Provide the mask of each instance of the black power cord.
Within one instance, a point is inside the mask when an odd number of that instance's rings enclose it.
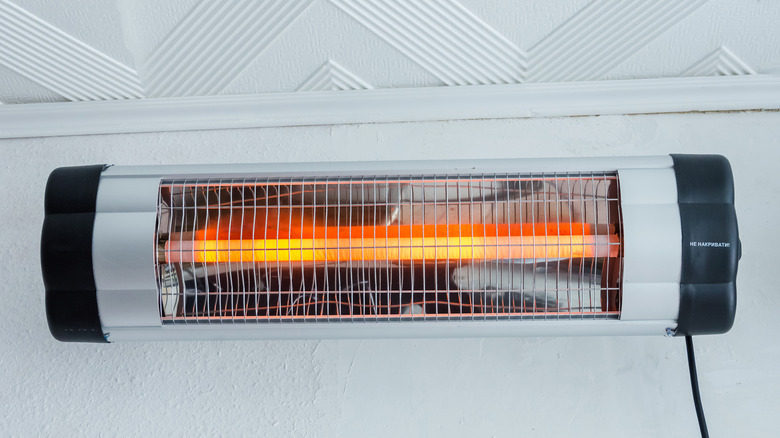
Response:
[[[693,344],[692,337],[689,335],[685,336],[685,337],[689,369],[692,391],[696,413],[702,438],[709,438],[706,422],[700,396]]]

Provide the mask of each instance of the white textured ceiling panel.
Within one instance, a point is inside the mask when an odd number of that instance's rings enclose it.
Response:
[[[73,101],[96,100],[131,99],[143,97],[142,87],[137,74],[133,69],[101,52],[88,44],[68,34],[26,10],[10,2],[2,1],[0,5],[0,46],[3,50],[0,64],[61,96]]]
[[[780,2],[775,1],[769,2],[758,0],[741,1],[737,2],[726,0],[709,0],[700,6],[696,11],[652,41],[609,72],[603,79],[611,79],[645,77],[664,77],[680,75],[723,46],[732,53],[728,56],[739,60],[755,72],[763,73],[780,64]],[[703,76],[718,74],[710,70],[710,73],[699,72]]]
[[[36,103],[39,102],[63,102],[68,100],[65,98],[34,82],[26,77],[0,65],[0,98],[0,103],[11,104]]]
[[[355,76],[377,88],[437,86],[442,84],[436,77],[409,59],[401,55],[392,47],[355,21],[342,11],[325,1],[316,1],[294,22],[262,53],[224,90],[223,94],[242,94],[298,90],[310,76],[330,59]]]
[[[10,1],[2,0],[2,3],[14,4],[40,20],[93,48],[106,56],[116,60],[120,63],[133,67],[134,60],[126,45],[126,35],[124,31],[126,16],[120,5],[127,2],[114,0],[65,0],[61,1],[41,0],[14,0]]]
[[[498,32],[522,48],[528,50],[552,32],[563,23],[591,2],[591,0],[541,1],[468,0],[459,0],[462,5],[491,26]]]
[[[659,77],[749,74],[765,72],[780,64],[780,2],[713,0],[573,0],[556,2],[495,0],[373,0],[238,0],[234,1],[182,0],[169,3],[149,0],[65,0],[55,3],[42,0],[0,0],[0,101],[11,104],[60,100],[103,100],[332,90],[573,81]]]
[[[122,30],[125,46],[132,55],[134,66],[143,73],[143,67],[148,59],[163,42],[169,33],[194,10],[201,0],[182,0],[170,1],[148,0],[114,0],[123,17]],[[111,0],[106,0],[107,4]]]

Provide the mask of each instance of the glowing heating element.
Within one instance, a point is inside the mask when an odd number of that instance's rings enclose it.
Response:
[[[617,235],[524,235],[522,226],[493,227],[497,234],[482,233],[489,227],[479,227],[480,235],[474,235],[474,227],[466,224],[458,235],[445,234],[448,230],[444,229],[442,235],[430,235],[436,228],[424,229],[422,233],[410,232],[411,236],[401,236],[402,227],[386,227],[383,233],[375,227],[324,230],[314,233],[333,236],[332,238],[236,240],[170,241],[165,244],[166,263],[286,262],[404,261],[482,260],[489,259],[545,259],[595,257],[617,257],[619,248],[619,239]],[[571,228],[590,231],[591,227],[581,224],[571,224]],[[556,223],[544,228],[555,230]]]

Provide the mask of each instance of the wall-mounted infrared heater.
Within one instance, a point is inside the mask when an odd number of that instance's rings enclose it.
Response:
[[[734,320],[736,297],[735,280],[739,249],[731,170],[726,158],[709,155],[676,155],[638,158],[536,159],[521,160],[128,167],[100,166],[61,168],[52,172],[47,185],[42,243],[42,262],[49,326],[55,338],[65,341],[121,341],[125,340],[568,335],[684,335],[728,332]]]

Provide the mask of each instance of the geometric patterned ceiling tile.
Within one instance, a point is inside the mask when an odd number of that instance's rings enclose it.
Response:
[[[89,46],[122,64],[135,69],[137,65],[132,52],[126,44],[128,40],[125,26],[132,18],[132,9],[139,0],[9,0],[14,4],[44,22]]]
[[[143,91],[135,71],[54,27],[7,0],[1,0],[0,6],[0,64],[61,96],[73,101],[96,100],[130,99],[143,97]]]
[[[176,27],[155,50],[149,57],[143,69],[146,88],[149,95],[154,97],[171,96],[188,96],[218,94],[238,75],[306,9],[312,0],[298,1],[278,0],[217,2],[202,0]]]
[[[121,23],[121,30],[124,36],[124,45],[134,60],[134,64],[143,81],[144,75],[143,68],[149,57],[154,51],[177,26],[193,11],[199,0],[179,0],[171,1],[149,0],[114,0],[122,18]],[[63,1],[76,1],[74,0],[59,0]]]
[[[690,15],[708,0],[645,0],[638,2],[615,0],[595,0],[571,17],[540,42],[529,50],[528,82],[553,82],[599,80],[611,70],[668,29]]]
[[[755,74],[755,71],[725,46],[721,46],[703,58],[692,65],[679,75],[682,76],[709,76],[732,75],[744,75]]]
[[[586,6],[592,0],[566,0],[550,1],[528,0],[458,0],[461,5],[485,22],[496,31],[519,47],[526,51],[552,32],[555,28]]]
[[[467,85],[513,83],[523,83],[527,65],[525,52],[465,8],[457,1],[446,1],[378,0],[371,2],[356,0],[328,0],[334,5],[363,25],[372,32],[447,85]]]
[[[731,2],[727,0],[569,0],[555,3],[535,0],[368,0],[272,0],[219,2],[203,0],[58,0],[0,0],[0,102],[17,103],[158,96],[275,93],[301,89],[400,88],[450,85],[626,79],[687,75],[748,74],[780,65],[780,2]]]
[[[352,73],[339,64],[332,60],[329,60],[313,73],[300,85],[296,91],[325,91],[374,89],[374,87]]]
[[[401,53],[344,12],[327,1],[316,0],[261,53],[219,94],[230,95],[257,93],[294,92],[316,71],[329,61],[333,60],[367,83],[376,88],[404,88],[442,86],[443,82]]]
[[[55,93],[50,90],[11,70],[1,65],[0,66],[0,101],[7,104],[19,104],[49,102],[66,102],[69,100]]]

